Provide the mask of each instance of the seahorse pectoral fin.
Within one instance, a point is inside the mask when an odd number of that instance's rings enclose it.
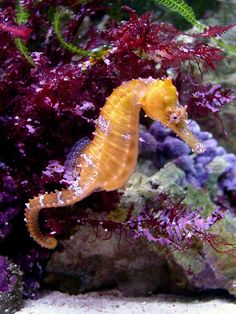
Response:
[[[84,152],[86,148],[91,142],[89,138],[87,137],[83,137],[83,138],[77,141],[72,147],[68,155],[64,164],[66,174],[67,173],[68,173],[73,176],[78,176],[80,159],[80,154],[81,156]]]

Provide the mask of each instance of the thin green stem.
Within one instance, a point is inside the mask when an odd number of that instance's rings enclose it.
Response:
[[[53,25],[54,31],[58,40],[63,48],[73,53],[77,54],[81,56],[90,56],[93,52],[90,50],[86,50],[78,47],[70,43],[65,42],[65,41],[60,30],[60,24],[62,15],[63,17],[63,13],[61,10],[57,10],[54,15],[53,21]]]
[[[16,21],[18,25],[25,24],[27,23],[29,16],[29,14],[27,10],[21,5],[19,0],[17,1],[16,10]],[[33,61],[29,55],[28,49],[25,44],[21,39],[17,38],[15,39],[15,43],[17,47],[21,53],[29,63],[30,65],[35,66],[34,62]]]
[[[17,47],[28,62],[33,66],[35,66],[35,65],[32,59],[30,58],[27,47],[26,46],[21,39],[17,38],[15,38],[15,43]]]

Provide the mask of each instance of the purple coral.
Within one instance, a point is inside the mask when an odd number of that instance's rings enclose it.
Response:
[[[218,84],[214,85],[210,84],[208,84],[199,89],[193,93],[192,98],[189,103],[190,104],[188,108],[190,112],[194,112],[197,114],[201,114],[203,115],[210,112],[217,113],[218,113],[223,106],[228,103],[232,102],[235,98],[232,94],[232,92],[228,89],[222,90],[221,86]]]
[[[235,169],[236,158],[235,154],[227,153],[223,147],[219,146],[216,140],[212,138],[212,133],[201,131],[199,126],[195,121],[189,120],[188,128],[202,141],[206,148],[205,152],[197,155],[193,155],[185,143],[180,140],[168,129],[167,129],[158,122],[153,122],[150,127],[146,131],[142,131],[142,135],[145,132],[145,137],[149,138],[151,133],[156,141],[155,144],[156,150],[148,155],[153,161],[154,165],[159,169],[164,166],[167,162],[171,161],[174,162],[177,167],[183,170],[189,183],[196,187],[202,188],[206,187],[211,171],[209,164],[217,157],[221,157],[224,162],[225,160],[225,168],[218,180],[218,189],[226,195],[234,195],[236,188],[236,167]],[[139,152],[141,157],[145,156],[145,152],[149,150],[149,142],[147,141],[142,143],[142,150]]]
[[[200,83],[195,77],[188,75],[183,76],[182,74],[177,76],[176,83],[178,87],[180,103],[187,106],[188,113],[193,117],[203,116],[207,114],[212,113],[216,115],[225,105],[235,100],[235,96],[233,95],[231,90],[227,88],[223,89],[219,84],[214,84],[210,83],[206,84]]]
[[[214,236],[209,233],[209,228],[223,217],[218,208],[211,215],[204,219],[201,214],[201,209],[197,209],[191,210],[180,201],[176,202],[172,202],[166,195],[161,194],[152,204],[148,204],[140,213],[135,221],[127,221],[135,238],[143,237],[147,238],[147,240],[156,242],[163,246],[173,246],[173,247],[181,250],[191,245],[193,239],[196,238],[201,241],[204,242],[210,241]]]

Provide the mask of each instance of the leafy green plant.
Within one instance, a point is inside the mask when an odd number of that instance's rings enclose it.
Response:
[[[155,0],[153,1],[159,4],[160,4],[174,12],[176,12],[183,16],[185,19],[186,20],[193,25],[197,25],[199,23],[196,18],[195,14],[192,8],[186,3],[182,0]]]
[[[206,30],[208,26],[205,25],[199,22],[196,18],[195,14],[193,10],[185,1],[181,0],[153,0],[154,2],[163,6],[169,9],[174,12],[178,13],[179,14],[186,20],[191,24],[196,27],[201,31]],[[219,47],[225,50],[230,53],[236,54],[236,46],[234,46],[227,44],[222,40],[216,39],[217,38],[212,38],[212,39],[218,46]]]
[[[33,66],[35,66],[34,62],[33,61],[30,57],[28,51],[28,49],[22,40],[18,38],[17,38],[14,40],[17,47],[28,62]]]

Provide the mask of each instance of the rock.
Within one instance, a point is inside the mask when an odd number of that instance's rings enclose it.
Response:
[[[142,239],[134,240],[125,234],[108,233],[101,228],[98,231],[100,236],[108,239],[103,241],[96,239],[95,233],[91,227],[81,226],[74,236],[63,242],[64,248],[63,252],[55,252],[47,266],[48,275],[46,281],[50,288],[73,293],[78,293],[101,289],[117,288],[126,296],[141,296],[163,291],[173,292],[188,291],[196,291],[214,289],[223,289],[236,296],[234,285],[236,280],[235,257],[223,252],[227,251],[227,245],[217,244],[221,235],[225,242],[236,243],[236,236],[235,217],[227,211],[226,218],[215,225],[211,231],[215,236],[216,242],[203,243],[198,239],[192,248],[181,251],[161,247],[155,243]],[[169,192],[173,197],[186,195],[184,201],[187,205],[191,205],[193,209],[201,206],[203,215],[207,216],[214,210],[215,206],[206,190],[195,188],[187,182],[185,173],[172,163],[168,163],[164,168],[149,176],[137,172],[132,176],[127,184],[117,209],[111,213],[113,220],[121,221],[130,206],[134,206],[134,212],[139,212],[148,200],[152,200],[158,193]],[[211,173],[208,179],[215,184],[216,176],[218,178],[228,164],[217,157],[210,163]]]
[[[164,257],[151,249],[145,241],[138,241],[115,234],[108,240],[98,240],[94,241],[95,235],[91,228],[87,227],[81,227],[75,235],[70,240],[63,242],[66,249],[62,252],[55,252],[47,267],[48,274],[46,281],[51,288],[72,293],[79,293],[94,290],[106,289],[112,287],[118,287],[124,295],[132,296],[147,295],[151,294],[159,289],[167,288],[171,279],[168,271],[167,264]],[[104,231],[104,236],[107,236]]]
[[[227,213],[225,219],[217,223],[211,230],[213,234],[218,235],[215,239],[215,242],[204,244],[199,250],[194,249],[183,252],[174,252],[169,259],[171,265],[172,272],[175,273],[175,267],[178,266],[176,270],[180,268],[184,273],[185,281],[187,279],[192,289],[196,291],[200,290],[219,289],[227,290],[231,295],[236,295],[236,280],[235,257],[231,251],[230,253],[227,244],[220,244],[220,241],[224,242],[226,239],[230,243],[236,243],[236,224],[236,220],[231,213]]]

